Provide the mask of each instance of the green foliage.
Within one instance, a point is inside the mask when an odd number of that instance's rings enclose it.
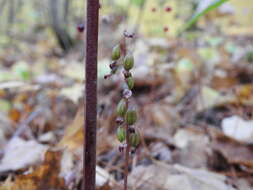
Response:
[[[247,54],[247,58],[248,62],[253,62],[253,51],[249,51]]]
[[[17,62],[13,68],[16,74],[20,79],[25,80],[29,80],[31,77],[31,75],[28,64],[25,62],[19,62],[18,64]]]
[[[209,12],[216,9],[222,5],[224,3],[230,0],[216,0],[212,2],[208,7],[204,9],[199,12],[195,13],[192,17],[183,27],[180,32],[181,33],[185,31],[195,24],[199,19],[200,18],[205,15]]]
[[[131,0],[132,3],[137,6],[140,7],[144,4],[145,0]]]

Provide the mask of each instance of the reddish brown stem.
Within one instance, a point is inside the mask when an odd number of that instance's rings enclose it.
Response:
[[[129,157],[130,146],[129,139],[129,126],[130,125],[126,124],[126,129],[125,127],[126,133],[126,144],[127,146],[125,150],[125,161],[124,176],[124,190],[127,190],[128,177],[128,173]],[[126,106],[128,110],[128,104],[129,104],[128,100],[126,101],[127,105]]]
[[[85,71],[86,75],[85,99],[86,97],[85,112],[85,120],[84,133],[85,131],[84,140],[84,179],[83,177],[84,185],[83,190],[95,190],[95,178],[96,170],[95,172],[96,162],[96,135],[97,113],[97,61],[98,39],[98,33],[99,1],[97,0],[87,0],[86,30],[86,48],[85,53],[86,57],[85,64],[86,68]]]
[[[126,125],[126,143],[127,145],[125,153],[125,161],[124,176],[124,190],[127,190],[128,177],[128,173],[129,159],[130,146],[129,141],[129,127],[130,126]]]
[[[125,150],[125,159],[124,176],[124,190],[127,190],[128,178],[128,173],[129,157],[130,146],[129,141],[129,127],[127,123],[125,128],[126,132],[126,144],[127,146]],[[123,37],[121,45],[122,50],[124,58],[126,55],[126,50],[127,52],[126,45],[126,39],[127,38]],[[128,110],[129,101],[130,100],[126,100],[127,105],[126,106]]]

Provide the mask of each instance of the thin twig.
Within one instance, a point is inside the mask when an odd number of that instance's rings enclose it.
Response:
[[[24,131],[30,126],[28,126],[30,122],[34,120],[38,115],[45,111],[45,108],[38,108],[38,109],[34,111],[29,115],[27,119],[26,119],[20,123],[19,127],[12,136],[10,140],[10,141],[15,138],[19,136],[24,133]]]

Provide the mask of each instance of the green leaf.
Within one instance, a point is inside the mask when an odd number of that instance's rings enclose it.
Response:
[[[183,26],[179,33],[181,33],[187,30],[188,29],[194,24],[198,21],[198,19],[206,14],[211,11],[218,8],[219,7],[224,3],[230,0],[216,0],[214,1],[207,6],[208,7],[204,9],[199,12],[195,13],[189,21],[184,25]]]
[[[12,68],[18,77],[23,80],[29,80],[31,77],[31,75],[28,63],[23,61],[19,61],[21,62],[16,63]]]
[[[145,0],[131,0],[133,4],[140,7],[144,4]]]
[[[253,50],[252,50],[248,52],[247,53],[247,58],[248,62],[253,62]]]

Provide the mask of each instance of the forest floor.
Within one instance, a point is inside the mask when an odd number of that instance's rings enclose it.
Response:
[[[253,84],[253,38],[242,36],[238,37],[202,32],[196,33],[180,38],[153,38],[137,37],[134,42],[135,67],[133,71],[135,85],[131,102],[138,109],[138,121],[135,127],[141,132],[141,144],[131,158],[129,177],[129,188],[142,190],[253,190]],[[83,59],[79,49],[71,52],[65,56],[61,56],[53,41],[42,39],[35,42],[20,42],[17,47],[12,46],[4,49],[0,56],[1,67],[0,78],[0,190],[25,190],[52,189],[56,190],[73,189],[80,189],[82,183],[83,115],[84,70],[83,65]],[[97,175],[97,190],[122,189],[122,185],[124,162],[122,153],[118,151],[119,143],[116,138],[115,111],[116,104],[120,99],[123,77],[119,74],[104,81],[103,76],[109,72],[110,54],[112,43],[108,37],[107,41],[102,39],[100,43],[99,66],[98,114]],[[108,48],[103,44],[110,44]]]

